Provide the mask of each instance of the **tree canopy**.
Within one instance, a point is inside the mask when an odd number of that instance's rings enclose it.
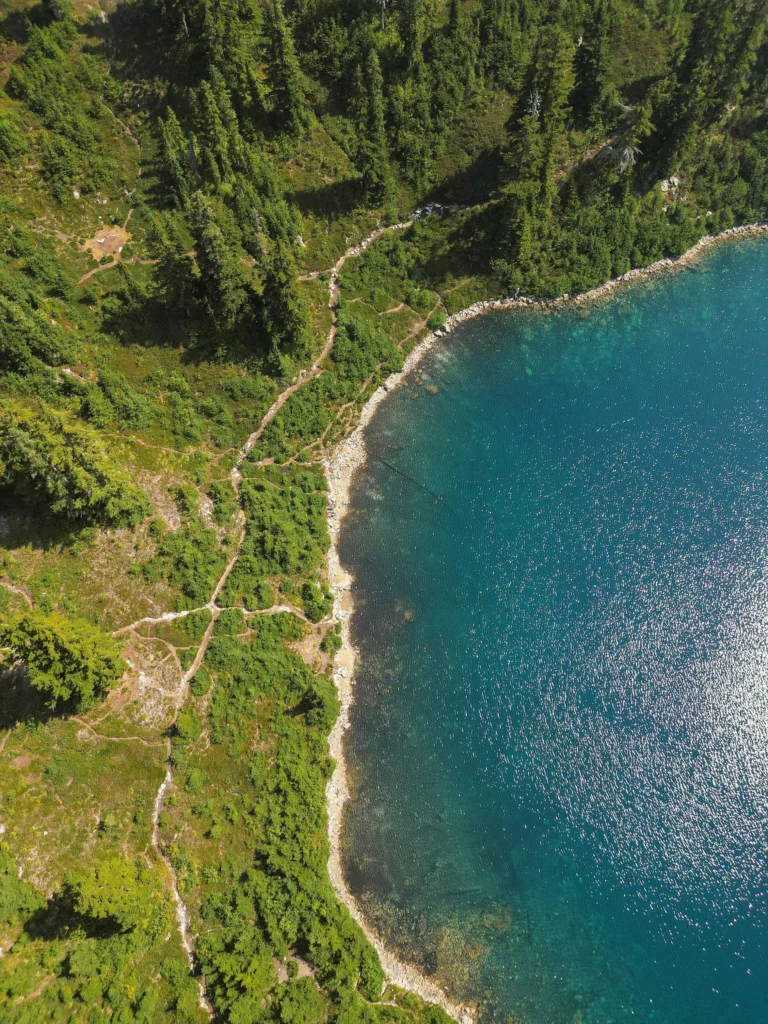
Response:
[[[44,694],[50,707],[68,706],[80,710],[85,709],[104,696],[123,673],[126,666],[121,656],[120,646],[102,631],[85,621],[65,617],[57,613],[32,612],[19,616],[11,616],[0,622],[0,647],[10,652],[11,659],[24,662],[30,683]]]

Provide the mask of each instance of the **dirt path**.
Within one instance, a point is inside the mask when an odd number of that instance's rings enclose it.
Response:
[[[147,747],[160,747],[166,745],[161,741],[150,741],[138,736],[112,736],[98,732],[94,727],[77,716],[72,715],[69,720],[76,722],[95,737],[102,740],[113,742],[137,742]]]
[[[332,315],[332,324],[323,348],[308,371],[301,371],[299,378],[281,393],[264,416],[258,428],[250,435],[242,449],[238,465],[262,435],[266,427],[290,396],[302,386],[322,373],[321,363],[331,354],[337,330],[337,306],[339,294],[338,276],[346,260],[362,254],[371,244],[389,232],[406,230],[413,224],[412,220],[378,228],[357,244],[347,249],[330,270],[328,307]],[[314,271],[312,275],[306,275],[299,280],[312,279],[320,273]],[[416,211],[414,219],[427,214]]]
[[[33,601],[31,593],[27,587],[13,584],[5,577],[0,577],[0,585],[10,592],[20,595],[27,603],[30,609],[33,607]]]
[[[255,444],[290,396],[323,372],[322,364],[332,351],[338,324],[337,306],[339,295],[338,277],[346,260],[362,254],[369,246],[387,233],[406,230],[417,219],[440,211],[436,206],[416,211],[410,220],[376,229],[360,242],[348,248],[329,271],[328,304],[332,317],[332,324],[323,347],[309,369],[301,372],[298,379],[279,394],[262,419],[258,427],[240,448],[230,478],[239,502],[242,475],[240,468]],[[180,936],[189,960],[191,973],[196,974],[196,965],[193,937],[190,928],[189,913],[180,893],[175,869],[163,849],[160,837],[160,820],[166,795],[173,782],[173,767],[171,761],[171,742],[169,738],[166,744],[167,758],[165,775],[155,797],[152,818],[152,845],[166,866],[170,874]],[[215,586],[210,600],[196,611],[207,609],[211,611],[211,620],[203,636],[192,664],[182,676],[176,698],[175,713],[170,726],[174,725],[188,693],[190,681],[201,666],[213,635],[216,621],[223,610],[215,603],[241,553],[245,534],[245,515],[239,508],[239,537],[235,551]],[[170,622],[189,615],[191,611],[165,613],[156,617],[146,617],[114,631],[116,636],[133,631],[140,625]],[[275,614],[282,611],[293,613],[309,623],[306,615],[289,605],[275,605],[270,608],[246,614]],[[204,977],[200,976],[200,1004],[212,1019],[213,1010],[207,998]],[[301,279],[314,279],[321,272],[314,272]],[[337,416],[353,402],[349,402],[338,411]]]
[[[332,324],[323,348],[308,371],[303,371],[299,378],[279,395],[262,419],[257,430],[252,433],[240,449],[230,476],[238,500],[240,495],[241,472],[240,467],[267,426],[292,394],[322,372],[321,364],[331,353],[337,330],[338,275],[346,259],[362,253],[373,242],[389,231],[404,230],[413,222],[408,222],[377,229],[355,246],[350,247],[340,258],[330,272],[328,306],[332,314]],[[160,837],[160,820],[167,792],[173,784],[173,767],[171,761],[171,743],[169,738],[166,744],[167,759],[165,775],[156,795],[153,807],[151,843],[170,874],[180,936],[189,961],[191,973],[196,974],[196,962],[193,937],[189,925],[189,912],[180,893],[175,869],[164,851]],[[211,620],[203,636],[192,664],[182,676],[176,698],[174,716],[170,724],[172,728],[187,696],[190,682],[202,664],[213,634],[216,621],[222,610],[215,602],[240,555],[245,535],[245,518],[241,508],[239,512],[240,530],[235,553],[229,561],[215,586],[210,600],[195,612],[206,608],[211,611]],[[174,621],[192,612],[165,613],[156,617],[146,617],[114,631],[115,636],[133,631],[141,624],[156,624]],[[200,976],[200,1004],[212,1019],[213,1010],[206,994],[205,979]],[[306,616],[288,606],[279,605],[259,612],[263,614],[283,610],[297,613],[306,621]]]
[[[113,261],[107,263],[101,264],[87,272],[77,281],[79,287],[96,274],[116,267],[119,263],[132,264],[151,265],[155,264],[158,260],[135,257],[130,257],[126,259],[122,259],[120,253],[116,251]]]

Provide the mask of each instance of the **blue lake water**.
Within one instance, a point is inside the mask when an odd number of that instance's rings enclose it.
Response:
[[[716,247],[696,267],[626,288],[605,304],[586,309],[492,314],[467,324],[439,346],[380,408],[367,431],[370,460],[355,482],[354,507],[342,533],[341,559],[356,574],[353,634],[361,652],[348,749],[355,787],[344,830],[346,877],[375,925],[401,950],[461,995],[477,999],[490,1019],[536,1024],[606,1024],[628,1020],[664,1024],[766,1024],[768,1009],[768,242],[759,240]]]

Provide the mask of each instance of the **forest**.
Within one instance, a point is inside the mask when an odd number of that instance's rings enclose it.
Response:
[[[116,0],[0,0],[0,1018],[9,1024],[63,1022],[285,1024],[445,1024],[446,1011],[386,982],[377,954],[330,885],[325,789],[334,767],[326,740],[338,713],[333,661],[340,639],[327,581],[328,499],[323,459],[354,426],[363,403],[428,332],[477,299],[580,293],[637,267],[680,255],[705,235],[767,221],[768,196],[768,2],[764,0]]]

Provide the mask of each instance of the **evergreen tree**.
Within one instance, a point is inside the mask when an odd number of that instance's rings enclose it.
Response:
[[[110,459],[104,450],[95,431],[73,423],[66,417],[46,410],[34,413],[9,409],[0,416],[0,486],[10,488],[20,500],[74,523],[93,523],[117,527],[135,527],[151,512],[151,505],[143,491],[133,486],[127,474]]]
[[[231,328],[245,315],[249,306],[249,291],[246,273],[241,259],[239,246],[229,231],[230,237],[226,237],[221,225],[222,213],[202,192],[197,192],[190,201],[189,220],[195,239],[196,258],[206,307],[217,324],[225,328]]]
[[[484,70],[496,82],[503,87],[520,88],[525,56],[520,19],[520,6],[518,0],[484,0],[479,19],[480,40],[481,44],[480,57]]]
[[[210,81],[203,81],[197,91],[196,104],[198,114],[199,136],[202,154],[202,162],[206,180],[216,185],[231,177],[233,168],[230,158],[230,141],[228,132],[221,114]]]
[[[43,0],[43,9],[48,16],[54,20],[59,22],[67,20],[71,17],[71,5],[69,0]]]
[[[264,112],[263,88],[258,73],[264,34],[264,6],[257,0],[208,0],[204,5],[204,20],[200,41],[205,53],[205,60],[209,76],[219,75],[242,123],[260,118]],[[221,91],[214,85],[218,102],[223,111]]]
[[[290,248],[278,238],[274,243],[268,260],[263,287],[263,312],[265,328],[269,336],[272,356],[278,361],[283,354],[298,360],[307,358],[311,350],[311,334],[308,311],[303,297],[298,288],[296,267]]]
[[[0,646],[10,651],[12,657],[24,663],[31,685],[47,695],[49,707],[68,705],[79,710],[86,709],[105,696],[106,692],[122,675],[127,666],[120,656],[120,647],[110,636],[83,620],[67,619],[56,613],[31,612],[0,623]]]
[[[172,915],[167,892],[146,864],[137,865],[122,856],[114,856],[79,870],[70,870],[65,877],[62,892],[63,902],[80,916],[98,921],[108,921],[124,932],[140,929],[161,933],[163,929],[171,926]]]
[[[448,21],[450,33],[451,35],[455,35],[458,29],[461,15],[461,11],[460,0],[450,0],[449,9],[449,17]]]
[[[729,103],[736,103],[747,85],[749,74],[768,26],[768,4],[763,0],[704,0],[700,8],[688,39],[681,48],[672,80],[657,90],[660,94],[658,130],[655,145],[661,167],[665,172],[674,169],[687,159],[696,143],[698,132],[721,116]]]
[[[617,133],[609,149],[609,153],[612,157],[621,174],[634,167],[642,153],[642,148],[645,139],[652,134],[654,127],[651,121],[651,103],[647,100],[632,109],[629,121],[621,132]]]
[[[565,33],[558,25],[550,25],[541,30],[528,74],[526,94],[505,160],[512,171],[511,181],[504,187],[506,236],[505,264],[507,276],[514,287],[520,284],[522,277],[532,266],[536,242],[540,245],[549,230],[552,204],[556,194],[554,173],[558,146],[562,138],[567,111],[567,99],[570,86],[572,50]]]
[[[400,36],[409,69],[421,50],[423,42],[426,36],[433,27],[436,14],[436,0],[399,0],[399,14]]]
[[[611,108],[615,91],[611,82],[611,40],[614,18],[614,0],[594,0],[585,27],[583,41],[576,51],[574,65],[576,82],[571,97],[571,105],[575,114],[582,124],[600,125]]]
[[[378,55],[375,49],[371,49],[366,62],[363,89],[364,100],[359,109],[359,140],[358,158],[366,197],[371,204],[378,205],[384,202],[390,182],[388,151],[384,113],[383,80]]]
[[[274,101],[274,110],[279,128],[294,134],[301,134],[307,124],[307,112],[301,84],[301,72],[291,32],[286,20],[280,0],[273,0],[271,8],[270,27],[271,61],[271,82]]]
[[[529,137],[533,142],[532,158],[526,177],[538,178],[543,211],[549,209],[555,192],[554,173],[558,147],[562,141],[568,109],[567,101],[571,83],[573,48],[565,31],[559,25],[553,24],[542,29],[534,52],[530,78],[528,117],[533,119],[529,122]]]
[[[419,55],[413,63],[405,83],[394,90],[392,100],[393,116],[396,126],[396,146],[405,166],[406,177],[419,193],[423,193],[427,186],[434,153],[434,139],[432,127],[430,90],[424,61]]]
[[[165,120],[159,119],[163,149],[163,163],[165,172],[172,185],[176,202],[179,207],[183,207],[186,203],[194,186],[194,180],[193,173],[188,160],[188,143],[180,124],[173,110],[170,106],[167,111]]]
[[[179,215],[164,213],[153,221],[149,236],[149,240],[155,261],[154,270],[154,279],[162,290],[168,304],[175,308],[187,308],[192,304],[199,287],[200,270],[197,264],[189,255],[186,250],[178,221]]]

